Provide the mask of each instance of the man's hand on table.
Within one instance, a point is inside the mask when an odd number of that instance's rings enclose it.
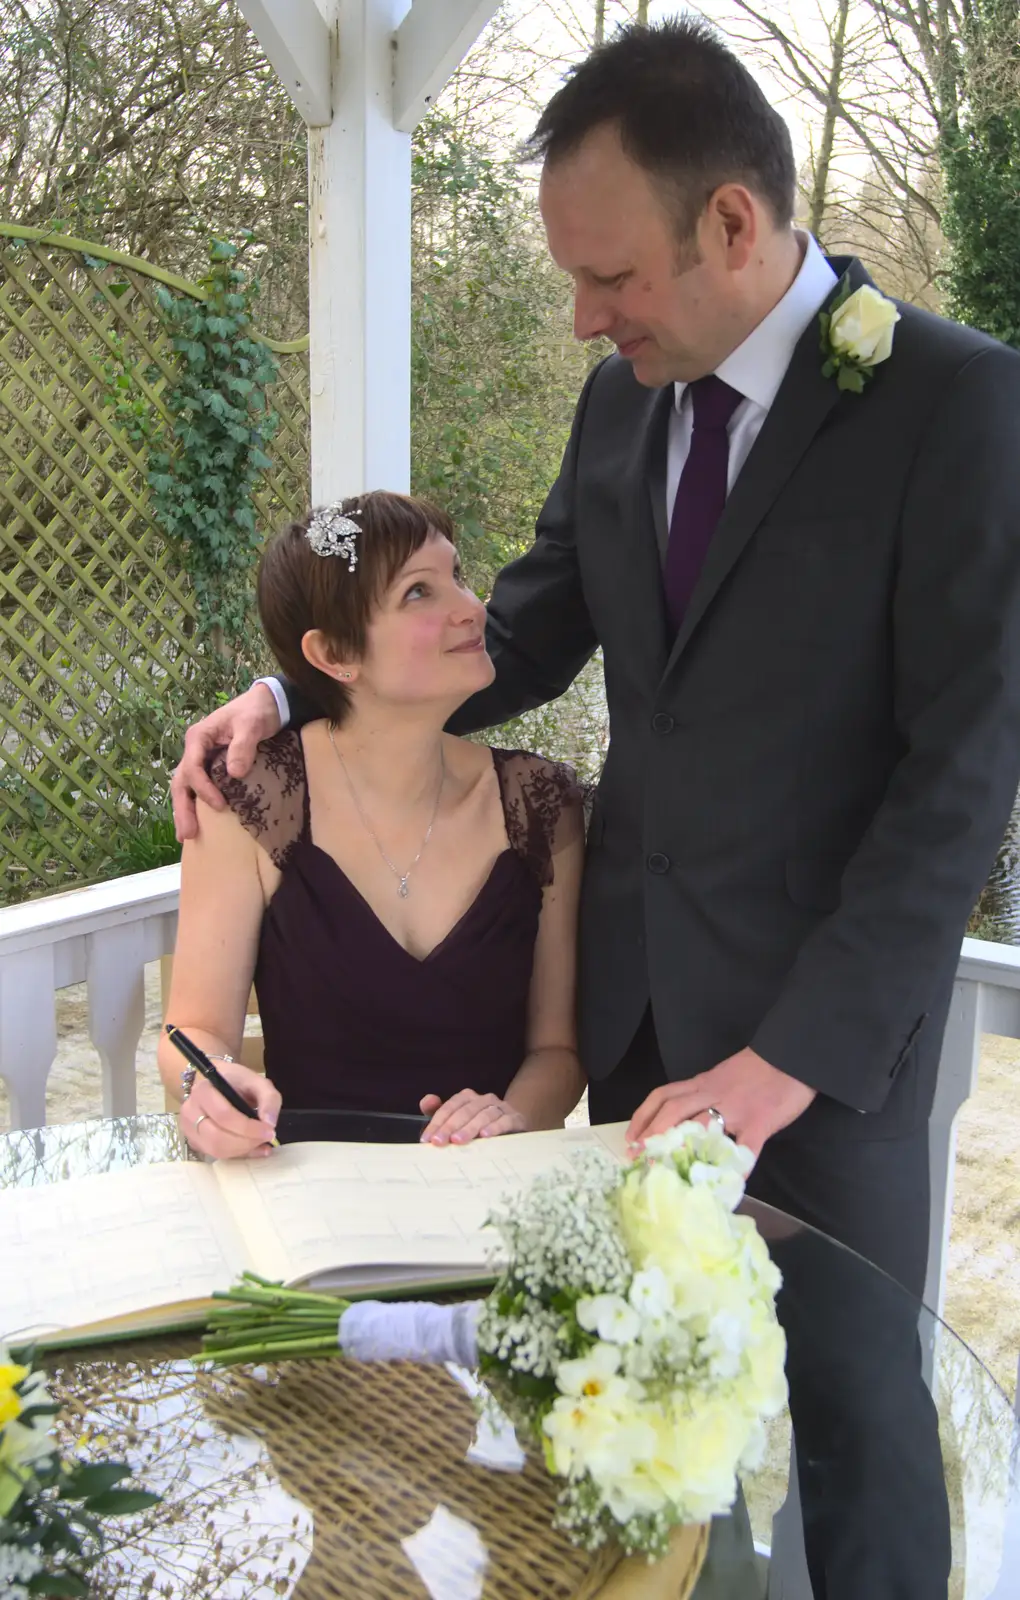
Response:
[[[669,1083],[653,1090],[635,1113],[626,1131],[629,1144],[640,1144],[651,1135],[661,1133],[683,1121],[697,1120],[707,1124],[709,1107],[721,1113],[727,1135],[751,1150],[756,1159],[767,1139],[797,1119],[813,1101],[817,1091],[767,1063],[750,1048],[745,1048],[706,1072],[687,1080]]]
[[[222,810],[226,804],[219,790],[208,777],[205,767],[210,751],[218,746],[227,745],[227,771],[234,777],[245,777],[253,764],[258,744],[274,736],[281,727],[280,714],[272,692],[265,684],[255,684],[250,689],[189,728],[185,737],[184,754],[170,781],[176,835],[180,842],[196,837],[198,830],[195,796],[199,797],[214,810]]]

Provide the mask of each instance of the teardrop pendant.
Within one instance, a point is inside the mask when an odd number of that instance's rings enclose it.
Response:
[[[398,895],[402,898],[407,898],[409,894],[408,876],[402,876],[399,881],[398,890]]]

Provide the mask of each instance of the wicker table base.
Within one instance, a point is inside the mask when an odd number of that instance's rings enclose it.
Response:
[[[666,1561],[653,1565],[612,1552],[579,1552],[550,1527],[556,1491],[545,1470],[531,1458],[520,1473],[494,1471],[466,1460],[477,1422],[470,1400],[444,1370],[397,1364],[374,1366],[342,1361],[296,1362],[268,1368],[195,1373],[183,1358],[194,1343],[162,1340],[125,1348],[112,1362],[107,1351],[54,1360],[56,1392],[66,1407],[68,1432],[100,1435],[105,1456],[125,1453],[149,1486],[165,1491],[164,1504],[136,1521],[121,1547],[113,1550],[93,1592],[125,1600],[147,1593],[145,1573],[176,1567],[178,1578],[163,1592],[179,1600],[227,1592],[255,1596],[275,1594],[300,1600],[422,1600],[429,1592],[403,1545],[443,1507],[447,1526],[460,1535],[440,1556],[453,1572],[463,1541],[484,1559],[483,1600],[689,1600],[707,1549],[707,1528],[680,1529]]]

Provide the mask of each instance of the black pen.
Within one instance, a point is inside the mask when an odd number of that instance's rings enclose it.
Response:
[[[247,1102],[220,1073],[206,1053],[176,1026],[166,1023],[165,1030],[172,1043],[179,1049],[193,1067],[239,1112],[252,1119],[259,1120],[259,1112]],[[274,1135],[271,1143],[276,1146],[279,1142]]]

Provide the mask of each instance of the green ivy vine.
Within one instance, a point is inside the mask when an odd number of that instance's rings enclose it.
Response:
[[[249,613],[253,564],[260,545],[253,496],[260,475],[273,464],[265,450],[279,423],[268,393],[279,371],[270,349],[254,337],[253,306],[258,290],[236,264],[236,246],[218,239],[211,245],[209,271],[200,281],[204,300],[177,295],[161,284],[155,293],[170,334],[178,373],[162,398],[170,420],[161,437],[149,438],[148,480],[155,516],[170,545],[178,550],[193,587],[201,631],[210,635],[219,653],[232,654],[244,638]]]

